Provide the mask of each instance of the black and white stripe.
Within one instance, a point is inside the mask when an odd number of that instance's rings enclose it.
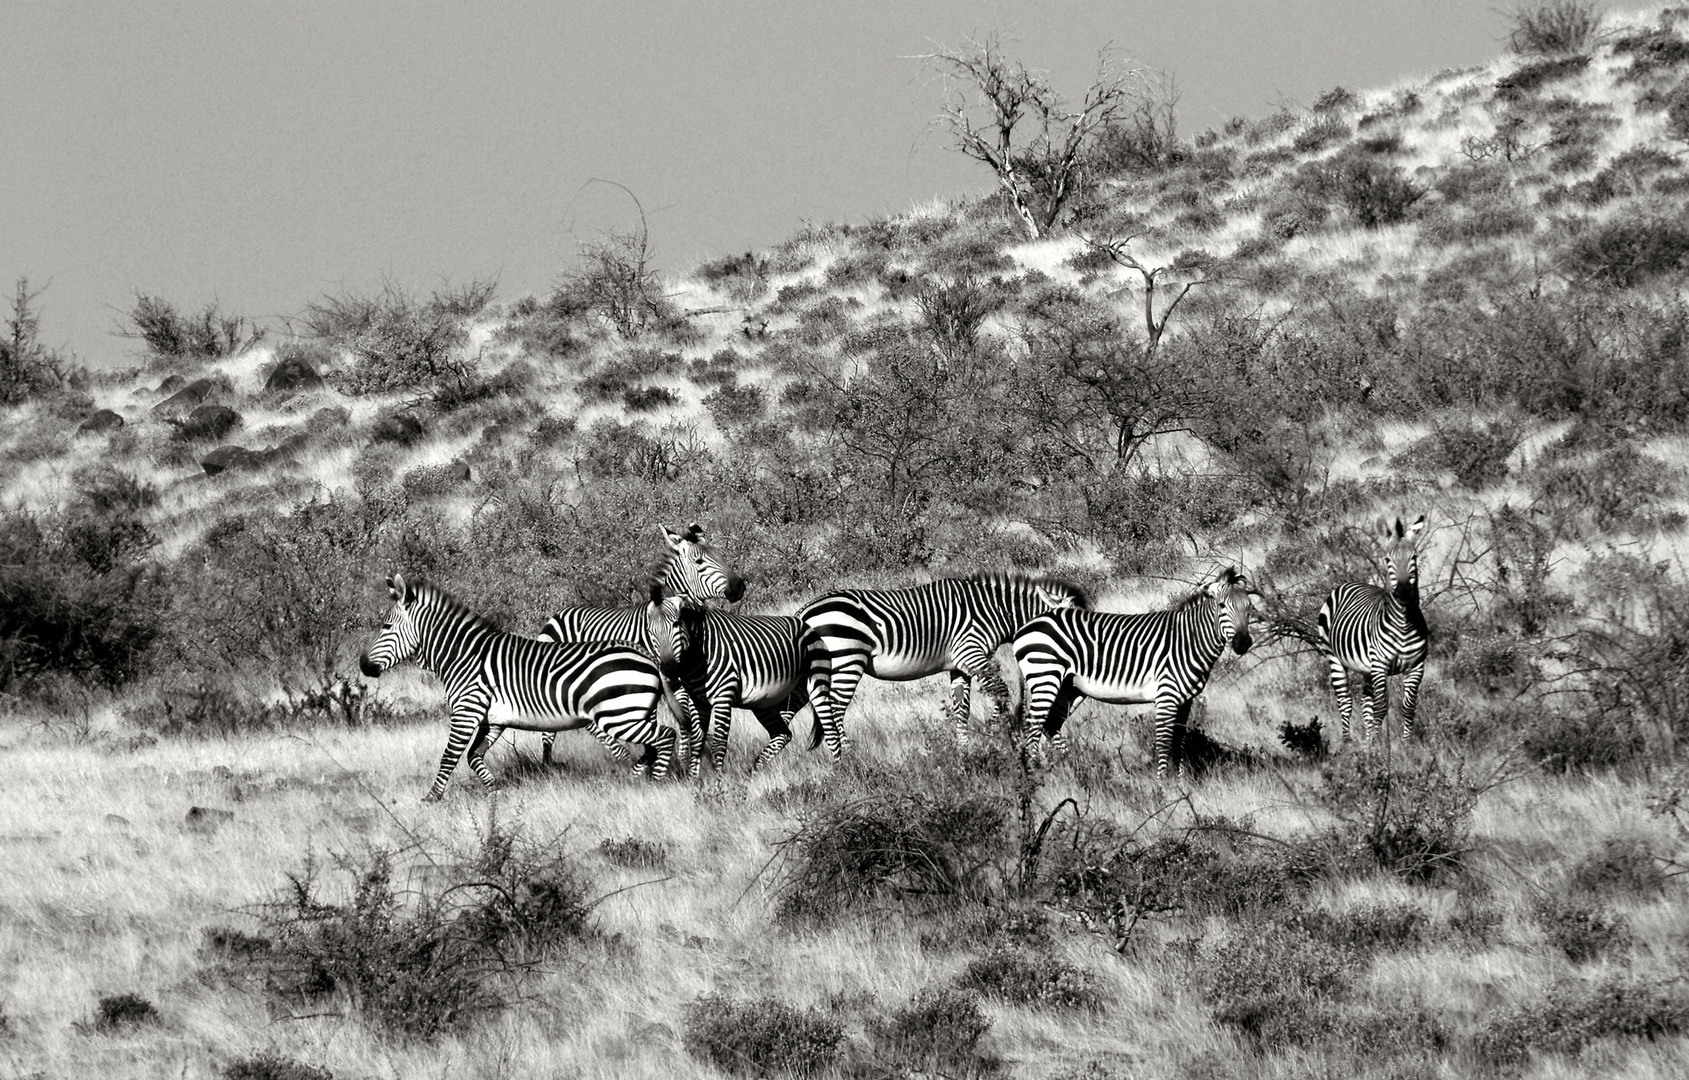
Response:
[[[660,525],[670,551],[652,573],[653,583],[667,596],[681,597],[700,603],[712,599],[739,600],[745,592],[745,581],[704,539],[702,527],[694,522],[682,533]],[[539,638],[553,642],[608,641],[638,645],[656,657],[660,644],[647,618],[649,605],[632,607],[575,606],[561,609],[548,620]],[[701,720],[682,683],[671,680],[670,689],[685,714],[683,718],[694,734],[701,738]],[[550,763],[555,734],[548,733],[543,738],[542,760]]]
[[[1329,681],[1338,701],[1342,739],[1350,738],[1353,708],[1351,673],[1361,676],[1365,737],[1370,740],[1387,721],[1389,675],[1401,675],[1399,708],[1403,738],[1411,738],[1430,634],[1419,600],[1416,541],[1426,522],[1423,514],[1410,525],[1378,517],[1376,525],[1385,558],[1390,589],[1359,581],[1340,584],[1321,605],[1317,620],[1318,644],[1327,661]]]
[[[842,742],[832,718],[828,654],[819,636],[798,618],[790,616],[746,616],[685,604],[680,615],[684,632],[668,636],[667,641],[691,645],[697,655],[675,658],[700,712],[712,763],[719,772],[725,764],[733,707],[751,710],[771,738],[752,767],[758,770],[774,759],[791,742],[790,720],[807,702],[815,713],[815,746],[824,740],[836,761],[842,753]]]
[[[1164,778],[1172,767],[1182,768],[1182,743],[1193,701],[1205,687],[1215,663],[1228,645],[1241,656],[1252,644],[1248,624],[1250,606],[1247,579],[1234,568],[1229,568],[1170,609],[1142,614],[1115,614],[1076,609],[1054,610],[1031,620],[1014,635],[1014,653],[1023,680],[1024,736],[1029,751],[1037,751],[1045,737],[1061,746],[1063,725],[1075,700],[1081,696],[1119,704],[1154,703],[1156,775]]]
[[[817,598],[801,611],[798,617],[816,631],[831,658],[832,722],[842,738],[844,716],[864,675],[892,681],[905,681],[947,672],[952,682],[947,711],[959,741],[967,740],[971,679],[978,678],[983,690],[993,698],[993,723],[1007,709],[1008,690],[995,661],[995,653],[1025,622],[1052,608],[1087,608],[1090,602],[1082,590],[1068,582],[1004,573],[937,580],[928,584],[896,590],[846,589]]]
[[[396,575],[387,581],[395,606],[359,665],[370,678],[412,657],[445,684],[450,722],[449,741],[425,801],[440,799],[459,758],[467,753],[467,763],[490,791],[495,783],[483,757],[504,727],[550,731],[586,727],[621,760],[627,753],[620,743],[636,743],[654,750],[653,778],[665,776],[672,764],[677,742],[675,728],[658,723],[657,705],[663,695],[663,682],[655,662],[638,648],[605,642],[553,644],[500,631],[439,588]]]

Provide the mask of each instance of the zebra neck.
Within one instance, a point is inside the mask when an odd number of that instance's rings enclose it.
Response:
[[[1406,625],[1422,633],[1427,632],[1428,627],[1421,608],[1417,578],[1397,583],[1391,593],[1395,608],[1399,609]]]
[[[443,676],[446,669],[465,657],[479,652],[478,646],[496,633],[490,626],[441,611],[422,623],[424,632],[418,652],[419,665],[437,676]]]
[[[1173,614],[1175,637],[1189,642],[1195,646],[1198,658],[1211,666],[1224,651],[1227,641],[1221,623],[1212,607],[1207,603],[1194,603]]]

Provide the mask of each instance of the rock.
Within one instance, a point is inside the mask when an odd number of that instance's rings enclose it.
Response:
[[[286,392],[315,389],[323,386],[323,379],[309,362],[299,357],[291,357],[281,361],[267,379],[264,388],[266,392]]]
[[[183,387],[185,380],[181,374],[170,374],[152,391],[156,393],[171,393]]]
[[[225,445],[214,450],[201,459],[200,463],[206,475],[215,475],[228,471],[239,471],[257,468],[267,463],[265,456],[237,445]]]
[[[191,806],[187,812],[184,823],[186,828],[195,832],[210,833],[215,832],[224,825],[233,821],[235,816],[232,811],[196,806]]]
[[[467,461],[453,461],[446,466],[448,478],[458,483],[469,483],[472,478],[472,470]]]
[[[396,412],[378,419],[372,434],[373,440],[377,442],[393,442],[402,445],[409,445],[423,438],[425,430],[420,419],[410,412]]]
[[[116,828],[126,828],[130,827],[131,823],[128,819],[120,815],[113,813],[109,813],[105,815],[103,820],[105,825]]]
[[[111,409],[100,409],[83,420],[77,429],[78,434],[85,433],[95,433],[115,430],[124,426],[125,420],[121,415]]]
[[[153,412],[160,417],[177,417],[184,416],[200,405],[214,392],[215,386],[211,380],[203,378],[188,384],[164,400],[153,406]]]
[[[193,410],[177,429],[175,437],[182,440],[219,439],[242,424],[243,419],[237,411],[225,405],[201,405]]]
[[[308,437],[303,433],[298,433],[289,437],[279,444],[268,448],[259,454],[263,464],[291,463],[296,460],[297,454],[307,445]]]
[[[339,406],[326,406],[313,413],[306,423],[306,431],[310,433],[321,433],[342,430],[350,424],[351,414],[347,408]]]

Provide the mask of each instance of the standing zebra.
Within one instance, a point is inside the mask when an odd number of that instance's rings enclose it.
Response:
[[[692,658],[658,654],[666,670],[677,667],[692,684],[689,688],[691,699],[702,704],[699,712],[713,766],[719,771],[725,766],[733,707],[751,710],[771,737],[755,761],[752,770],[760,770],[783,751],[791,739],[790,720],[807,700],[815,715],[815,746],[824,739],[835,761],[842,755],[842,742],[832,718],[828,652],[816,632],[795,616],[746,616],[682,603],[675,633],[661,637],[663,649],[690,648],[696,655]],[[700,763],[694,757],[691,772],[696,776]]]
[[[997,668],[994,655],[1026,621],[1053,608],[1088,608],[1087,594],[1071,583],[1008,573],[986,573],[967,578],[949,578],[897,590],[846,590],[827,594],[808,604],[798,616],[818,633],[832,660],[832,724],[842,740],[844,716],[864,674],[891,681],[905,681],[948,672],[952,688],[947,709],[959,742],[968,738],[970,680],[976,677],[993,700],[993,724],[1002,716],[1008,705],[1008,689]]]
[[[1322,604],[1317,617],[1318,644],[1327,661],[1330,684],[1338,700],[1342,740],[1349,740],[1353,708],[1350,672],[1362,675],[1362,695],[1365,701],[1364,732],[1369,741],[1386,722],[1388,709],[1388,675],[1401,675],[1399,709],[1404,740],[1412,736],[1415,711],[1429,643],[1429,630],[1419,602],[1416,541],[1426,520],[1422,515],[1405,528],[1399,516],[1392,523],[1380,515],[1376,523],[1391,589],[1352,581],[1338,585]]]
[[[1036,752],[1043,736],[1062,746],[1062,728],[1074,700],[1081,695],[1112,703],[1154,703],[1157,778],[1165,778],[1170,767],[1177,766],[1183,775],[1182,746],[1192,705],[1227,644],[1240,656],[1250,648],[1248,582],[1235,568],[1229,568],[1167,610],[1142,614],[1117,614],[1068,609],[1051,611],[1028,622],[1015,634],[1014,651],[1024,684],[1024,737],[1027,750]]]
[[[660,526],[670,551],[652,573],[653,589],[701,603],[710,599],[740,600],[745,590],[745,582],[704,539],[702,526],[692,523],[685,532],[677,532],[664,525]],[[647,620],[647,606],[610,608],[589,606],[566,607],[552,616],[541,631],[540,639],[551,642],[608,641],[639,645],[656,655],[660,644]],[[672,679],[669,688],[681,706],[694,749],[701,746],[702,723],[681,679]],[[542,741],[542,761],[550,763],[556,733],[547,732]]]
[[[504,727],[553,731],[586,726],[620,760],[628,754],[619,742],[639,743],[656,751],[653,779],[665,776],[673,760],[677,732],[655,719],[664,684],[656,664],[640,650],[611,643],[552,644],[500,631],[436,586],[395,575],[387,580],[394,607],[359,665],[364,674],[377,679],[385,670],[414,656],[421,667],[437,675],[445,685],[450,721],[448,744],[424,802],[440,799],[458,760],[467,749],[467,763],[490,791],[495,783],[483,756]]]

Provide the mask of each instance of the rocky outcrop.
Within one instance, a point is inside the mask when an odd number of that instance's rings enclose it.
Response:
[[[243,419],[237,411],[224,405],[203,405],[194,409],[184,421],[180,422],[174,437],[181,440],[220,439],[242,424]]]
[[[88,433],[97,433],[115,430],[124,426],[125,422],[124,417],[111,409],[100,409],[83,420],[77,429],[77,434]]]
[[[257,468],[267,463],[264,455],[237,445],[227,445],[216,448],[200,460],[200,464],[206,475],[216,475],[228,471],[243,471]]]
[[[206,401],[215,389],[215,385],[211,379],[203,378],[189,383],[164,400],[153,406],[152,412],[161,418],[177,418],[184,417]]]
[[[264,389],[266,393],[288,393],[317,389],[325,385],[322,377],[309,362],[299,357],[291,357],[281,361],[267,378]]]
[[[409,445],[418,441],[424,436],[425,430],[420,418],[407,411],[403,411],[385,415],[377,421],[372,434],[373,442],[392,442],[401,445]]]

